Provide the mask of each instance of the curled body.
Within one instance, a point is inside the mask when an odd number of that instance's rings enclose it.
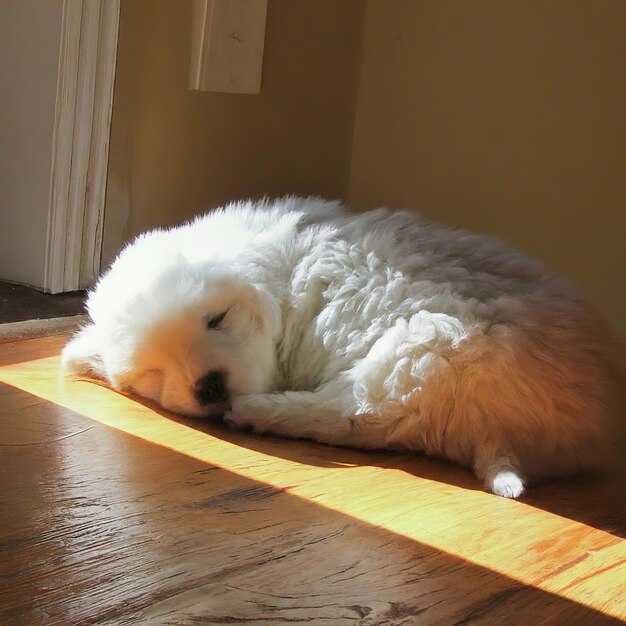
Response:
[[[432,223],[411,212],[382,210],[350,215],[339,203],[313,198],[286,197],[280,200],[232,204],[174,229],[152,231],[137,238],[122,252],[88,297],[89,323],[64,349],[64,364],[75,372],[101,377],[115,388],[136,392],[171,410],[196,417],[225,413],[230,424],[280,435],[360,448],[406,450],[442,457],[472,468],[488,489],[502,496],[519,497],[529,481],[603,467],[614,452],[616,429],[624,419],[623,374],[619,346],[601,319],[587,306],[574,287],[539,264],[498,241]]]

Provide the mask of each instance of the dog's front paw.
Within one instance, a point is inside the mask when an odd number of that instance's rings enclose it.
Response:
[[[227,426],[233,430],[237,430],[246,432],[250,432],[253,428],[252,425],[246,423],[242,421],[240,417],[235,414],[231,411],[229,411],[224,414],[223,421]]]
[[[239,396],[233,400],[231,410],[225,413],[224,417],[224,421],[229,427],[237,430],[250,431],[257,431],[259,426],[258,421],[259,416],[258,409],[258,403],[255,403],[252,396]]]

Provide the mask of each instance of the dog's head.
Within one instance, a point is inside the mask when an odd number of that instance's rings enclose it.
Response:
[[[90,295],[87,304],[92,321],[77,333],[63,351],[63,364],[73,373],[103,379],[115,389],[131,392],[155,401],[165,408],[188,416],[203,417],[222,412],[228,407],[232,396],[268,391],[275,369],[275,340],[280,328],[280,306],[266,288],[255,282],[244,268],[233,262],[190,262],[178,252],[171,253],[158,243],[158,238],[136,242],[122,254]]]

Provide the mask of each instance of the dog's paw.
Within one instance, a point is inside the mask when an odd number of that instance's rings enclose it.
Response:
[[[229,411],[224,414],[223,420],[224,424],[233,430],[237,430],[247,432],[253,431],[252,425],[242,421],[241,417],[236,415],[231,411]]]
[[[234,430],[253,431],[258,430],[259,422],[258,404],[252,396],[239,396],[233,400],[231,410],[225,413],[224,418],[224,423]]]
[[[524,483],[521,477],[514,472],[509,470],[505,470],[497,473],[489,482],[487,486],[494,494],[508,498],[518,498],[524,493],[525,487]]]

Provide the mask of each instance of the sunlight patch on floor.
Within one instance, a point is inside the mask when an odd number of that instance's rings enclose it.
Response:
[[[60,377],[58,356],[0,367],[0,381],[103,424],[250,479],[258,481],[333,510],[422,543],[524,583],[606,612],[608,608],[600,602],[608,597],[619,597],[620,581],[626,580],[626,543],[608,533],[520,502],[503,499],[484,492],[414,475],[403,466],[398,468],[367,465],[367,454],[358,454],[360,461],[355,463],[333,463],[331,452],[319,456],[329,463],[302,462],[279,455],[281,448],[287,450],[300,444],[288,441],[259,447],[266,451],[246,447],[245,441],[259,441],[256,437],[240,434],[230,437],[218,429],[212,434],[178,422],[127,397],[97,384]],[[561,551],[564,562],[575,564],[561,572],[554,572],[554,555]],[[416,467],[429,461],[417,458],[408,462]],[[599,598],[597,592],[599,588],[605,589]]]

